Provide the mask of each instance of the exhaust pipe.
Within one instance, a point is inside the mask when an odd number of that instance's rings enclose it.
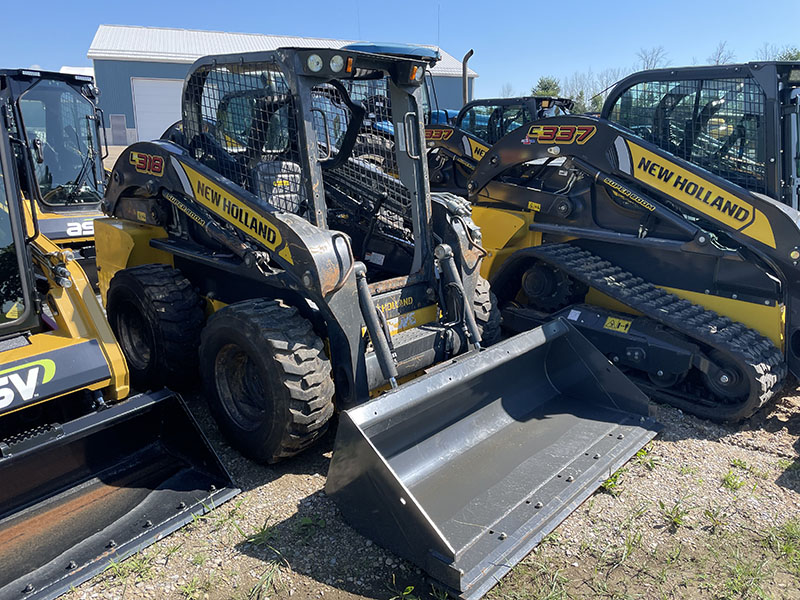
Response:
[[[462,60],[462,94],[463,104],[466,105],[469,101],[469,91],[468,72],[468,68],[467,64],[469,60],[474,54],[474,49],[470,49],[465,55]]]

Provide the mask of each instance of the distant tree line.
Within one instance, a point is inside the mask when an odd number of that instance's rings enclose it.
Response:
[[[662,45],[650,48],[641,48],[636,55],[637,61],[631,68],[610,68],[596,73],[592,70],[575,72],[567,78],[560,79],[551,75],[540,76],[536,84],[530,91],[531,95],[561,96],[573,99],[575,103],[574,112],[599,112],[611,87],[622,78],[635,71],[662,68],[670,65],[670,58]],[[755,60],[800,60],[800,47],[787,45],[783,46],[766,43],[756,52]],[[731,64],[738,58],[726,41],[720,41],[706,60],[704,64]],[[510,97],[516,95],[509,82],[501,87],[501,97]],[[694,65],[699,63],[693,58]]]

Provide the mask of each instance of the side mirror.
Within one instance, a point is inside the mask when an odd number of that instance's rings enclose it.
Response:
[[[44,161],[43,149],[43,145],[42,141],[38,138],[34,138],[32,142],[32,146],[37,164],[42,164]]]

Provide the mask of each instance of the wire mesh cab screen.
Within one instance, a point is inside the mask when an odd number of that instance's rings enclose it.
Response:
[[[412,195],[401,179],[389,76],[380,72],[369,73],[366,78],[336,79],[315,85],[310,90],[310,105],[304,112],[315,135],[307,137],[297,105],[302,94],[292,90],[276,62],[246,63],[208,65],[203,77],[192,76],[185,96],[190,104],[184,108],[186,143],[195,158],[253,194],[264,204],[311,220],[314,209],[308,173],[318,162],[321,167],[329,228],[345,231],[351,236],[356,257],[382,267],[395,266],[397,271],[407,273],[414,256],[412,206]]]
[[[767,193],[765,135],[766,121],[764,92],[752,78],[703,79],[676,81],[648,81],[635,84],[620,95],[614,105],[609,118],[658,146],[752,191]]]

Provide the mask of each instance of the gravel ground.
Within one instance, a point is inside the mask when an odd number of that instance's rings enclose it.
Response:
[[[800,598],[800,390],[792,389],[740,426],[721,426],[702,421],[667,407],[658,407],[658,418],[665,425],[663,432],[566,520],[489,594],[489,598]],[[270,467],[256,465],[237,454],[221,438],[200,399],[193,398],[189,404],[244,493],[207,515],[67,594],[68,599],[225,599],[310,598],[408,600],[438,597],[415,567],[393,556],[349,528],[323,490],[334,437],[332,432],[312,450],[286,463]]]

